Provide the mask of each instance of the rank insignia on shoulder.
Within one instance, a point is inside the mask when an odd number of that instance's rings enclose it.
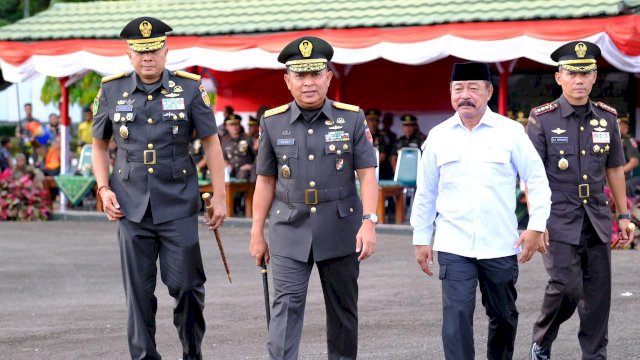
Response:
[[[124,72],[122,73],[116,74],[103,77],[101,81],[103,83],[104,83],[120,78],[128,76],[129,74],[128,72]]]
[[[618,114],[616,109],[602,102],[596,102],[595,105],[600,108],[613,114],[616,115]]]
[[[357,112],[361,109],[358,106],[334,101],[333,104],[333,106],[339,109],[356,112]]]
[[[175,71],[175,75],[197,81],[201,79],[201,76],[199,75],[184,71]]]
[[[265,118],[282,113],[288,110],[289,108],[289,104],[287,104],[274,108],[270,109],[266,111],[265,112],[263,116]]]
[[[553,102],[536,107],[533,110],[536,115],[540,115],[554,110],[558,108],[559,106],[557,103]]]

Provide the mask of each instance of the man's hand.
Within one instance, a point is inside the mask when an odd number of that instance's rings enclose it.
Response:
[[[541,254],[545,254],[547,253],[547,249],[549,245],[549,234],[548,229],[545,229],[543,236],[543,240],[540,246],[537,251],[541,253]]]
[[[544,233],[536,231],[530,230],[523,231],[518,240],[514,246],[516,248],[523,246],[522,252],[518,255],[518,259],[520,263],[525,263],[529,261],[535,253],[537,251],[539,251],[541,246],[544,246]],[[544,251],[546,252],[546,247]]]
[[[360,252],[360,256],[358,258],[359,261],[363,261],[375,253],[376,239],[375,226],[372,222],[368,220],[364,220],[356,236],[356,252]]]
[[[631,224],[630,220],[626,219],[621,219],[617,222],[619,222],[620,236],[620,241],[618,242],[618,246],[627,244],[633,240],[635,228],[635,224],[631,225],[629,224]]]
[[[423,272],[430,276],[434,275],[429,266],[433,264],[432,245],[415,245],[415,254],[416,260]]]
[[[222,199],[216,196],[213,196],[210,201],[210,208],[205,209],[205,223],[209,225],[209,230],[213,231],[214,230],[220,227],[225,220],[226,216],[226,204],[225,199]]]
[[[269,247],[267,242],[262,231],[254,232],[252,230],[250,245],[249,249],[251,256],[255,258],[256,262],[256,266],[261,266],[263,259],[266,265],[270,260]]]
[[[115,193],[108,188],[103,187],[98,195],[102,199],[104,211],[109,221],[117,221],[125,215],[119,210],[120,206],[117,200]]]

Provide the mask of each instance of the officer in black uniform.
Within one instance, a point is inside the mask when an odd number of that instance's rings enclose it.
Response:
[[[378,150],[379,156],[379,179],[384,180],[388,180],[393,179],[394,174],[394,170],[392,166],[392,162],[395,163],[395,158],[397,154],[395,150],[394,144],[390,137],[382,133],[378,126],[380,121],[381,113],[379,109],[372,108],[365,111],[365,116],[369,130],[373,138],[373,145]]]
[[[633,170],[640,164],[640,153],[638,150],[638,146],[637,142],[633,137],[629,135],[629,116],[623,116],[618,119],[622,141],[623,149],[625,160],[625,164],[623,169],[625,174],[627,196],[634,196],[637,190],[638,182],[640,178],[633,178],[632,175]]]
[[[559,66],[554,78],[563,90],[562,96],[553,102],[531,109],[527,132],[544,163],[552,192],[551,214],[547,224],[549,240],[543,260],[550,279],[546,288],[540,316],[534,325],[531,359],[550,359],[552,343],[557,336],[560,325],[571,317],[577,307],[580,315],[580,330],[578,336],[584,359],[606,359],[607,334],[611,292],[611,265],[610,261],[611,213],[603,188],[606,180],[611,189],[615,203],[624,242],[628,241],[628,233],[632,232],[629,222],[630,215],[626,205],[623,167],[625,163],[615,109],[603,103],[590,101],[589,95],[597,76],[596,60],[601,50],[594,44],[584,41],[575,41],[562,46],[550,55]]]
[[[417,119],[414,115],[406,114],[402,115],[401,119],[403,127],[403,131],[404,135],[399,138],[396,145],[396,149],[400,150],[404,147],[420,148],[426,139],[426,135],[421,132],[418,126]]]
[[[280,52],[278,60],[288,66],[284,79],[294,99],[291,103],[266,111],[260,123],[261,137],[257,163],[258,178],[255,189],[250,251],[258,263],[271,260],[275,295],[272,307],[267,349],[271,359],[297,359],[303,320],[307,287],[313,264],[317,265],[324,293],[327,319],[328,359],[355,359],[357,355],[358,321],[357,310],[359,262],[372,255],[375,249],[375,237],[377,190],[375,175],[376,160],[371,135],[365,124],[364,114],[358,107],[329,100],[325,97],[333,74],[326,68],[333,55],[332,46],[320,38],[308,36],[293,41]],[[265,240],[263,229],[267,215],[269,216],[269,245]],[[361,186],[362,202],[356,189],[354,170],[357,174]]]
[[[201,141],[212,177],[214,191],[213,206],[206,215],[207,221],[214,229],[222,224],[225,212],[224,163],[208,96],[198,75],[165,69],[167,50],[165,46],[166,32],[173,30],[166,23],[152,17],[140,17],[127,24],[119,36],[128,39],[128,52],[134,71],[103,78],[101,88],[94,102],[93,147],[93,169],[108,220],[118,221],[118,235],[125,292],[128,309],[128,332],[129,348],[132,359],[160,359],[155,340],[155,313],[158,305],[154,293],[156,282],[156,262],[159,257],[162,280],[175,300],[173,320],[183,347],[183,359],[202,359],[201,344],[205,329],[203,313],[205,276],[199,247],[197,218],[200,205],[196,168],[189,154],[189,144],[193,131]],[[109,178],[108,143],[113,136],[117,145],[117,154],[112,174]]]
[[[230,176],[239,179],[247,179],[250,177],[252,165],[255,159],[255,154],[253,150],[253,140],[247,134],[241,133],[240,128],[241,119],[239,115],[233,114],[225,120],[225,124],[228,134],[222,141],[222,147],[225,160],[231,167]]]

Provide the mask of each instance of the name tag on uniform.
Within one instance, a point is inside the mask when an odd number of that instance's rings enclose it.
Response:
[[[291,138],[288,138],[284,139],[277,139],[277,145],[289,146],[293,146],[295,143],[295,139]]]
[[[551,143],[568,143],[568,137],[551,137]]]
[[[184,102],[184,98],[163,98],[162,101],[162,109],[165,110],[184,110],[185,108]]]
[[[608,132],[592,132],[593,143],[606,143],[606,144],[610,143],[610,133]]]
[[[133,111],[133,106],[131,105],[119,105],[117,106],[116,107],[116,112],[129,112]]]

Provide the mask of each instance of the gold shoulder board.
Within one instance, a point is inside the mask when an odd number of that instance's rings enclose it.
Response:
[[[270,117],[270,116],[282,113],[288,110],[289,108],[289,104],[286,104],[281,106],[267,110],[264,114],[264,118]]]
[[[533,110],[536,115],[540,115],[554,110],[558,108],[559,106],[557,103],[553,102],[536,107]]]
[[[335,101],[333,102],[333,106],[339,109],[356,112],[357,112],[361,109],[357,106]]]
[[[602,102],[597,102],[594,104],[599,107],[606,111],[607,111],[617,116],[617,114],[618,114],[616,109]]]
[[[123,77],[128,76],[129,73],[128,72],[124,72],[122,73],[116,74],[108,76],[103,77],[101,81],[103,83],[104,83]]]
[[[197,81],[201,79],[201,76],[199,75],[184,71],[175,71],[175,74],[178,76],[186,78]]]

